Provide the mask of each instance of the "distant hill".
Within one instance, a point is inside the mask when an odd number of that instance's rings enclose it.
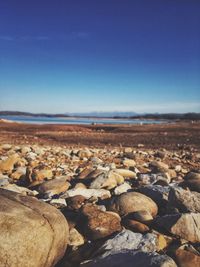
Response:
[[[124,119],[122,118],[135,119],[157,119],[178,120],[200,120],[200,113],[167,113],[161,114],[157,113],[149,114],[138,114],[134,112],[98,112],[78,113],[72,113],[58,114],[38,113],[23,112],[17,111],[0,111],[0,116],[24,116],[43,117],[47,117],[51,118],[56,117],[74,117],[97,118],[119,118]]]
[[[76,116],[80,117],[78,116],[91,117],[97,117],[102,118],[102,117],[106,118],[107,116],[107,118],[120,117],[128,117],[140,115],[138,113],[134,112],[125,112],[115,111],[113,112],[93,112],[77,113],[65,113],[71,116]]]

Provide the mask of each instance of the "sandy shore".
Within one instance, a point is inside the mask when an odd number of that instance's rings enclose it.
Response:
[[[144,149],[151,148],[157,149],[160,148],[172,149],[174,150],[182,148],[187,148],[200,149],[200,122],[193,122],[177,122],[168,124],[152,125],[43,125],[0,122],[0,142],[5,143],[22,144],[27,143],[47,144],[80,146],[84,145],[92,147],[97,147],[112,146],[116,147],[120,146],[125,147],[129,146],[136,147],[140,144],[144,145]]]

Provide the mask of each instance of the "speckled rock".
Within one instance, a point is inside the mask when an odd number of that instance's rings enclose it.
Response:
[[[67,241],[69,233],[67,221],[59,211],[50,205],[41,202],[34,198],[20,195],[0,188],[0,262],[0,266],[19,267],[23,266],[38,267],[50,267],[55,265],[58,261],[63,256],[67,246]]]

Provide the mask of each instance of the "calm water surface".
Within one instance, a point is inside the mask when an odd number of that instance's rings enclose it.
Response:
[[[0,116],[0,118],[17,122],[21,122],[33,124],[84,124],[88,125],[93,123],[98,124],[158,124],[165,123],[168,121],[164,120],[151,120],[131,119],[118,119],[102,118],[104,119],[96,118],[54,118],[42,117],[22,116]]]

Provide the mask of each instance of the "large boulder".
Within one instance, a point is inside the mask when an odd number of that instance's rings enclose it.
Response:
[[[113,198],[109,204],[108,205],[108,209],[112,211],[118,212],[121,216],[126,215],[130,213],[135,212],[141,210],[145,210],[149,212],[153,217],[156,216],[157,212],[158,212],[158,208],[155,202],[150,198],[140,193],[136,192],[127,192]]]
[[[68,228],[68,224],[64,216],[55,208],[43,202],[39,201],[33,197],[24,196],[4,189],[0,189],[0,266],[19,267],[25,266],[34,267],[49,267],[53,266],[61,259],[65,252],[67,245],[69,232]]]

